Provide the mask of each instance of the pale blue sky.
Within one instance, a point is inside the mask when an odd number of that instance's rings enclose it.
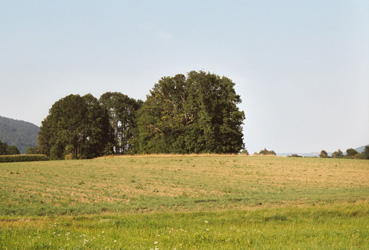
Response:
[[[246,114],[244,129],[246,148],[252,153],[265,147],[280,152],[301,152],[344,150],[369,143],[369,0],[265,1],[137,1],[46,1],[0,1],[0,116],[29,121],[39,126],[54,102],[69,94],[82,94],[90,93],[97,97],[108,91],[119,91],[134,98],[145,99],[149,91],[160,78],[194,70],[202,70],[229,77],[236,83],[236,90],[244,102],[239,106]]]

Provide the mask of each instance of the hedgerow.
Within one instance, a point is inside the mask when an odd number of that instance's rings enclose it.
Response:
[[[45,161],[49,160],[47,156],[42,154],[29,154],[31,155],[26,154],[28,155],[0,155],[0,162],[17,162],[36,161]]]

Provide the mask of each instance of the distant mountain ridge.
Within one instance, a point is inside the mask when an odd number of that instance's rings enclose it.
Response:
[[[360,153],[363,152],[366,146],[369,146],[369,143],[368,145],[362,146],[355,149],[357,151]]]
[[[320,153],[318,152],[312,152],[310,153],[277,153],[278,156],[289,156],[295,154],[305,157],[318,157]]]
[[[17,147],[21,153],[25,153],[26,149],[30,146],[32,147],[37,144],[37,139],[38,133],[40,129],[39,127],[29,122],[18,120],[13,119],[0,116],[0,141],[4,142],[8,145],[13,145]]]

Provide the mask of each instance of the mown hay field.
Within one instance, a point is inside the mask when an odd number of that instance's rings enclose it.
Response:
[[[362,160],[239,156],[233,155],[160,155],[156,156],[133,156],[109,157],[90,160],[8,163],[0,163],[0,248],[57,249],[182,249],[221,249],[322,248],[350,248],[364,249],[369,247],[369,162]]]

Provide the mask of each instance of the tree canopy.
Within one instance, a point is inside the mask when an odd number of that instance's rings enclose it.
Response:
[[[364,151],[362,153],[363,159],[369,159],[369,146],[365,146]]]
[[[259,155],[276,155],[275,151],[271,150],[268,150],[265,148],[259,152]]]
[[[240,96],[236,94],[233,82],[228,78],[209,73],[192,71],[185,75],[179,74],[172,77],[162,77],[150,92],[145,102],[131,98],[119,92],[108,92],[102,95],[99,100],[89,94],[84,96],[76,95],[69,95],[54,103],[41,126],[38,139],[38,146],[34,148],[29,148],[28,152],[40,152],[48,155],[51,159],[76,158],[91,158],[106,154],[157,153],[237,153],[244,148],[242,129],[242,124],[245,117],[244,112],[238,109],[237,104],[241,103]]]
[[[48,115],[42,123],[39,134],[38,141],[41,152],[47,155],[52,159],[62,159],[68,155],[72,158],[90,158],[99,156],[105,153],[111,152],[112,144],[113,139],[110,134],[109,120],[106,111],[100,105],[96,98],[89,94],[82,97],[79,95],[70,95],[57,101],[50,110]]]
[[[112,129],[114,140],[114,145],[113,150],[115,154],[125,154],[130,152],[135,152],[138,147],[137,134],[137,126],[136,115],[138,110],[142,105],[142,101],[133,99],[128,97],[128,96],[118,92],[107,92],[100,97],[100,101],[103,107],[106,109],[109,116],[110,125]]]
[[[343,158],[343,153],[339,148],[338,151],[333,152],[331,157],[334,158]]]
[[[350,148],[346,150],[346,155],[349,157],[353,157],[359,154],[359,152],[352,148]]]
[[[4,142],[0,141],[0,155],[15,155],[20,154],[20,153],[17,147],[13,145],[8,145]]]
[[[324,150],[322,150],[319,155],[320,158],[328,158],[328,153]]]
[[[237,104],[241,103],[240,96],[236,94],[234,87],[234,83],[228,78],[209,73],[192,71],[185,75],[179,74],[172,77],[164,77],[156,84],[147,97],[147,99],[138,113],[138,120],[140,152],[147,153],[237,153],[244,147],[242,129],[242,124],[245,117],[244,112],[238,109]]]

